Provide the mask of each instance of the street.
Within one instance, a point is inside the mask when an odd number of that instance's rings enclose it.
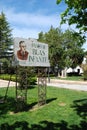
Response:
[[[55,79],[51,79],[49,84],[47,81],[47,86],[51,86],[61,88],[65,88],[70,89],[83,91],[87,91],[87,82],[83,81],[78,81],[80,82],[76,81],[72,81],[60,80],[56,79],[55,81]],[[7,87],[9,84],[9,87],[12,87],[16,85],[16,83],[11,81],[10,82],[5,80],[1,80],[0,78],[0,88],[5,87]]]

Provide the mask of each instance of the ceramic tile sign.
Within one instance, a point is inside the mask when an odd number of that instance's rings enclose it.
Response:
[[[29,38],[30,39],[18,38],[14,38],[14,50],[15,64],[22,66],[31,66],[36,67],[34,66],[39,67],[49,67],[50,65],[48,57],[48,44],[39,42],[35,39]]]

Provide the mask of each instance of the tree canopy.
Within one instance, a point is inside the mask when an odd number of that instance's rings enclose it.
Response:
[[[63,69],[65,67],[71,67],[75,68],[76,66],[81,64],[83,60],[84,54],[84,52],[82,48],[83,43],[80,35],[73,35],[75,34],[73,30],[67,30],[64,32],[59,28],[54,28],[51,26],[50,30],[46,33],[45,34],[42,32],[39,33],[39,38],[37,39],[41,42],[44,42],[48,44],[49,46],[49,57],[51,65],[52,66],[58,66],[58,68]]]
[[[63,44],[65,50],[66,58],[66,66],[69,67],[75,68],[76,66],[81,64],[83,60],[84,54],[84,50],[82,48],[83,42],[79,39],[81,39],[81,36],[79,35],[75,35],[77,36],[73,35],[76,33],[72,30],[66,30],[63,34],[63,42],[64,46]]]
[[[59,64],[60,62],[61,64],[62,60],[63,49],[61,45],[62,39],[61,40],[62,33],[60,29],[58,28],[56,28],[56,29],[51,26],[50,30],[46,33],[45,34],[41,33],[43,32],[39,33],[39,39],[37,39],[41,42],[46,42],[49,46],[49,57],[51,65],[52,66],[56,66],[57,64],[61,65]]]
[[[65,2],[67,5],[67,7],[65,11],[61,14],[61,19],[62,17],[61,23],[66,23],[67,21],[69,25],[74,24],[76,24],[76,26],[80,31],[81,32],[87,32],[87,0],[65,0]],[[58,4],[62,1],[64,0],[57,0],[57,4]]]

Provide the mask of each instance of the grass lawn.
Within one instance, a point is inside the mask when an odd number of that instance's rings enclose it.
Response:
[[[17,113],[15,113],[15,88],[9,88],[8,93],[7,102],[3,104],[0,104],[0,130],[87,130],[87,92],[77,91],[65,89],[58,88],[52,87],[47,87],[47,101],[46,105],[34,108],[35,105],[36,107],[38,100],[38,92],[37,87],[33,87],[29,89],[28,88],[27,102],[28,104],[26,109]],[[6,88],[0,88],[0,99],[5,94]]]
[[[84,80],[83,76],[68,76],[65,78],[59,78],[65,80],[66,80],[79,81],[84,81]]]
[[[49,78],[56,79],[66,80],[77,81],[84,81],[84,77],[82,76],[67,76],[65,77],[51,77]]]

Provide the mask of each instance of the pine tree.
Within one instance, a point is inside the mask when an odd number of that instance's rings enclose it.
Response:
[[[12,39],[13,41],[11,32],[12,30],[10,28],[8,21],[7,21],[4,13],[2,12],[1,11],[0,20],[0,58],[9,58],[7,57],[11,56],[12,52],[11,54],[11,49],[12,41]]]
[[[11,32],[12,30],[10,28],[8,21],[7,21],[4,13],[2,12],[1,11],[0,20],[0,72],[1,74],[3,70],[5,72],[3,73],[8,73],[9,68],[8,70],[8,68],[10,65],[11,60],[9,59],[11,58],[13,54],[13,50],[11,46],[12,46],[13,42],[13,40]]]

